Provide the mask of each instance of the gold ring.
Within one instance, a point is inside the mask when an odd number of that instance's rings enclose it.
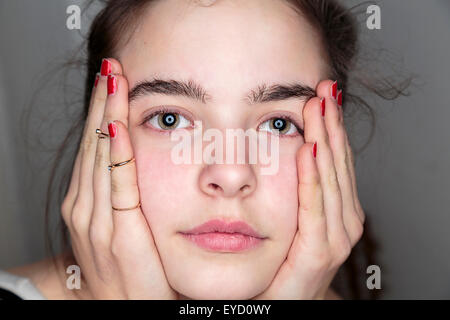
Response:
[[[113,210],[120,211],[126,211],[136,209],[140,207],[141,206],[141,202],[139,200],[139,202],[135,207],[125,208],[118,208],[112,207]]]
[[[101,131],[101,129],[96,129],[96,134],[97,134],[99,139],[103,139],[109,137],[109,135]]]
[[[134,156],[132,159],[118,163],[109,165],[108,168],[109,171],[112,171],[114,168],[126,165],[135,161],[135,160]]]

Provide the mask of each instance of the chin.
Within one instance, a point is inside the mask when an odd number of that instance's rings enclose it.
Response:
[[[244,268],[222,266],[218,267],[208,266],[204,270],[195,272],[186,269],[180,270],[178,276],[173,279],[168,275],[169,282],[173,289],[186,298],[198,300],[248,300],[261,293],[270,283],[271,277],[263,274],[261,270],[254,272],[258,269],[257,265],[253,267],[253,272],[250,272]]]

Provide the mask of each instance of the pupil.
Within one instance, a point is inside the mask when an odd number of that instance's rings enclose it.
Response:
[[[281,131],[285,128],[286,124],[284,120],[282,119],[277,119],[276,121],[275,119],[274,125],[275,129],[277,129]]]
[[[175,122],[175,118],[173,114],[167,114],[163,117],[163,121],[166,126],[170,126],[174,124]]]

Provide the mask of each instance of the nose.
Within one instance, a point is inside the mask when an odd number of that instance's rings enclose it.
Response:
[[[247,197],[256,189],[256,179],[255,174],[251,166],[247,164],[238,165],[234,164],[212,164],[203,168],[199,178],[200,188],[207,195],[215,197]]]

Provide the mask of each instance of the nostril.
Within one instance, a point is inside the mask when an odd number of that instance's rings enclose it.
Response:
[[[220,188],[219,185],[218,185],[214,183],[210,183],[209,185],[212,189],[216,190]]]
[[[242,192],[249,188],[249,185],[244,185],[244,186],[240,188],[241,193]]]

